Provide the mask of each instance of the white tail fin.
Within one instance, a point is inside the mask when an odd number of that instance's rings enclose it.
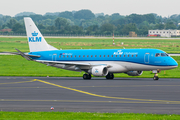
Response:
[[[30,52],[41,51],[57,50],[58,50],[58,49],[48,44],[38,29],[35,24],[30,17],[26,17],[24,18],[26,30],[29,46]]]

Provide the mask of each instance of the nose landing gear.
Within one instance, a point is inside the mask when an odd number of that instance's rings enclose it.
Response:
[[[160,73],[160,70],[154,70],[152,71],[154,74],[153,80],[158,80],[159,78],[157,73]]]
[[[154,80],[158,80],[159,78],[157,73],[156,72],[153,78]]]

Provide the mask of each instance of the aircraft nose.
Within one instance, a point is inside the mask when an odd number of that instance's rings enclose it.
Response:
[[[174,68],[178,67],[178,63],[172,58],[168,61],[168,65],[170,66],[174,66]]]

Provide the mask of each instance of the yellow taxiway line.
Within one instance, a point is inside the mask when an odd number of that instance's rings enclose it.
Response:
[[[0,83],[0,85],[7,84],[12,84],[25,83],[30,82],[34,82],[34,80],[30,80],[32,81],[26,81],[16,82],[4,83]]]
[[[162,100],[158,100],[144,99],[129,98],[119,97],[115,97],[100,95],[96,94],[80,90],[68,87],[63,86],[56,84],[48,82],[42,80],[34,79],[34,81],[38,81],[46,84],[52,85],[57,87],[62,88],[69,90],[70,90],[81,93],[97,97],[105,98],[118,99],[124,100],[137,101],[144,101],[153,103],[156,102],[164,104],[180,104],[180,101],[174,101]]]
[[[147,103],[162,104],[180,104],[180,101],[173,101],[163,100],[159,100],[143,99],[130,98],[118,97],[113,97],[109,96],[101,95],[96,94],[84,91],[72,88],[63,86],[56,84],[52,83],[37,79],[33,79],[35,80],[27,81],[16,82],[4,83],[0,83],[0,85],[7,84],[11,84],[26,83],[33,82],[37,81],[43,83],[57,87],[69,90],[81,93],[88,95],[91,95],[92,96],[104,98],[124,100],[130,100],[128,101],[89,101],[73,100],[14,100],[0,99],[0,101],[50,101],[65,102],[105,102],[120,103]]]

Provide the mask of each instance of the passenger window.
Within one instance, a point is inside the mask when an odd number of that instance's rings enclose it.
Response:
[[[74,57],[76,58],[76,54]]]
[[[138,56],[137,54],[136,57]]]
[[[68,54],[67,57],[68,59]]]
[[[102,55],[98,56],[101,57],[101,56]]]
[[[124,56],[125,58],[125,55]]]
[[[106,56],[109,57],[109,56],[110,55]]]
[[[63,58],[65,57],[64,55]]]
[[[110,56],[113,57],[113,56],[114,55]]]
[[[129,55],[128,56],[129,58]]]
[[[97,56],[96,54],[95,57]]]
[[[86,56],[89,57],[89,55]]]
[[[90,56],[93,57],[93,55]]]
[[[59,55],[59,58],[61,58],[61,55]]]
[[[85,55],[82,56],[85,57]]]
[[[118,56],[121,57],[121,56],[122,55]]]
[[[80,55],[79,56],[80,58]]]
[[[133,58],[133,55],[132,56]]]
[[[156,53],[155,57],[160,57],[160,53]]]
[[[71,57],[72,59],[72,54]]]
[[[102,56],[105,57],[105,56],[106,55]]]
[[[114,56],[117,57],[117,56],[118,55]]]

